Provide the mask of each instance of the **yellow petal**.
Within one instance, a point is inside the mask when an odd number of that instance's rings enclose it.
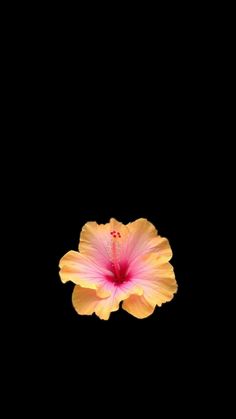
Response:
[[[95,290],[83,288],[79,286],[75,286],[72,296],[72,302],[75,309],[80,315],[90,315],[95,312],[99,318],[104,320],[108,320],[110,316],[110,313],[119,309],[119,300],[113,295],[107,298],[100,298],[97,294]]]
[[[175,278],[174,271],[172,265],[163,261],[163,257],[157,258],[155,253],[151,253],[143,256],[134,260],[130,267],[133,272],[133,279],[139,287],[140,286],[143,290],[143,295],[147,301],[152,307],[156,305],[160,306],[164,303],[172,299],[177,290],[177,284]],[[163,262],[160,265],[160,260]]]
[[[153,272],[153,276],[148,279],[150,280],[144,279],[139,279],[138,282],[141,287],[143,287],[143,295],[150,305],[156,305],[160,306],[164,303],[173,300],[174,295],[177,291],[177,284],[176,280],[172,276],[163,278],[159,276],[158,272]]]
[[[172,252],[168,239],[167,239],[163,237],[159,236],[155,238],[150,242],[150,246],[152,247],[152,252],[156,252],[156,255],[161,258],[163,259],[160,259],[164,262],[168,262],[172,257]]]
[[[75,309],[78,313],[78,314],[85,315],[90,315],[94,312],[96,307],[98,303],[101,299],[97,296],[95,291],[90,289],[82,288],[80,286],[76,285],[74,288],[72,295],[72,302]]]
[[[145,219],[139,219],[134,222],[127,225],[130,234],[127,238],[126,249],[126,254],[127,258],[131,261],[137,257],[144,254],[152,252],[156,252],[158,255],[163,257],[163,260],[168,261],[172,256],[171,249],[168,240],[159,236],[156,229],[152,223]]]
[[[108,228],[104,225],[99,225],[95,222],[87,222],[83,227],[80,235],[79,252],[89,257],[98,257],[101,264],[107,261],[108,257],[106,246],[104,245],[104,241],[108,239],[109,235]]]
[[[132,315],[140,319],[145,318],[149,316],[154,312],[155,306],[151,306],[146,300],[143,296],[141,296],[131,295],[130,297],[123,302],[122,307],[123,309]]]
[[[59,273],[62,282],[65,283],[71,281],[76,284],[82,287],[97,290],[98,295],[102,297],[106,297],[110,295],[110,293],[104,286],[104,275],[109,272],[100,266],[96,264],[94,260],[87,258],[86,256],[74,251],[70,251],[62,257],[59,265],[61,269]]]
[[[110,313],[118,310],[120,302],[127,298],[132,294],[140,295],[143,293],[142,289],[134,284],[128,285],[129,284],[119,287],[115,287],[112,285],[110,285],[110,296],[106,298],[100,298],[95,290],[83,288],[79,286],[75,286],[72,297],[73,306],[78,313],[82,315],[89,315],[94,312],[100,319],[107,320],[109,319]]]

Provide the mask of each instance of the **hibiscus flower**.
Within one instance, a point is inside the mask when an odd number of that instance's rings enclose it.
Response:
[[[172,252],[168,240],[160,236],[152,223],[142,218],[125,225],[112,218],[109,223],[100,225],[95,222],[89,222],[84,225],[80,236],[79,251],[70,251],[64,255],[60,261],[60,277],[63,283],[71,280],[75,285],[72,296],[72,302],[75,309],[80,315],[90,315],[94,313],[101,319],[108,320],[111,312],[119,310],[119,304],[123,301],[122,308],[137,318],[144,318],[152,314],[155,308],[172,299],[177,290],[177,285],[172,265],[168,262],[172,256]]]

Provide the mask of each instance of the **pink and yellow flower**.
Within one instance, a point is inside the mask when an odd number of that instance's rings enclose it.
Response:
[[[89,222],[85,224],[80,235],[79,252],[71,251],[64,255],[60,261],[60,275],[62,282],[72,281],[75,285],[72,297],[73,306],[80,315],[90,315],[94,313],[101,319],[108,320],[111,312],[119,310],[119,304],[123,301],[122,308],[137,318],[144,318],[152,314],[155,308],[172,299],[177,290],[177,285],[172,265],[168,262],[172,256],[172,252],[168,240],[158,235],[157,230],[147,219],[140,219],[125,225],[112,218],[109,223],[100,225],[95,222]]]

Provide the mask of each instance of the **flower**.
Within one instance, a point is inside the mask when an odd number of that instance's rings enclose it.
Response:
[[[72,297],[72,302],[75,309],[80,315],[90,315],[94,313],[101,319],[108,320],[111,313],[118,310],[120,302],[123,301],[122,308],[137,318],[144,318],[152,314],[155,308],[172,299],[174,294],[178,290],[172,265],[168,262],[172,256],[172,252],[168,240],[158,235],[157,231],[152,223],[142,218],[125,225],[115,219],[111,218],[109,223],[100,225],[95,222],[89,222],[85,224],[80,235],[79,252],[70,251],[63,256],[60,261],[60,277],[63,283],[71,280],[75,285]]]

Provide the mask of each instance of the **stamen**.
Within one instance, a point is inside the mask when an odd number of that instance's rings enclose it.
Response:
[[[113,241],[112,246],[112,255],[113,263],[115,274],[118,280],[119,278],[120,280],[120,266],[118,261],[117,248],[115,241]]]
[[[125,282],[130,281],[130,275],[127,271],[128,267],[127,263],[124,260],[124,254],[122,257],[122,244],[120,239],[122,237],[119,231],[114,230],[110,232],[110,236],[107,241],[106,247],[109,257],[110,261],[110,265],[108,269],[111,273],[106,275],[107,280],[118,286]]]

